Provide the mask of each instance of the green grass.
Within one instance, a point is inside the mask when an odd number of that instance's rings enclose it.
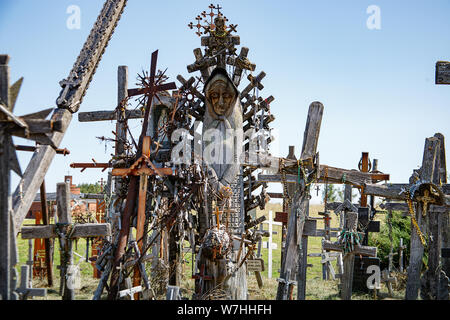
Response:
[[[264,285],[260,290],[253,273],[248,273],[248,291],[250,300],[275,300],[278,283],[279,271],[281,260],[281,226],[273,226],[273,230],[278,234],[273,235],[272,241],[277,243],[278,247],[272,250],[272,279],[268,278],[267,262],[268,256],[268,249],[261,248],[261,255],[265,262],[265,269],[262,273]],[[339,280],[322,280],[322,266],[320,257],[308,257],[308,264],[313,264],[307,271],[306,300],[340,300],[338,288]],[[91,300],[99,280],[93,278],[93,268],[91,264],[81,260],[80,264],[82,288],[75,291],[76,300]],[[192,258],[191,252],[187,252],[184,257],[185,262],[183,266],[182,292],[183,296],[191,298],[194,291],[194,282],[191,278]],[[59,292],[59,271],[56,267],[59,263],[59,243],[56,239],[53,264],[54,286],[48,289],[48,296],[44,298],[35,297],[37,299],[60,300]],[[19,235],[17,240],[19,255],[19,262],[17,269],[20,274],[20,265],[25,264],[28,259],[28,240],[22,240]],[[321,237],[310,237],[308,243],[308,252],[321,253]],[[270,209],[273,213],[274,218],[276,211],[281,211],[281,205],[268,203],[264,212],[258,209],[256,213],[257,217],[263,215],[267,217]],[[374,300],[373,294],[355,293],[351,298],[355,300]],[[323,211],[323,205],[310,205],[310,216],[317,217],[319,211]],[[79,240],[76,251],[80,255],[85,256],[86,240]],[[42,279],[33,279],[33,288],[46,287],[47,283],[46,278]],[[383,284],[378,293],[378,299],[388,299],[387,287]],[[394,299],[403,299],[405,290],[394,291]],[[332,213],[331,227],[338,227],[339,221],[336,215]],[[323,229],[323,221],[317,221],[317,229]],[[34,224],[34,220],[26,220],[24,224]],[[79,257],[74,255],[75,263],[79,262]],[[383,219],[384,215],[379,215],[379,219]],[[296,287],[293,294],[296,298]],[[335,261],[333,265],[337,273]],[[268,241],[268,238],[263,238],[263,241]],[[146,267],[150,269],[150,263]],[[266,231],[268,226],[264,225]]]

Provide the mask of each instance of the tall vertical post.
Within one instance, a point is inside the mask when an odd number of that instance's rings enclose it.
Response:
[[[283,261],[283,256],[285,251],[286,241],[287,226],[287,222],[284,222],[283,222],[282,226],[281,257],[281,261]],[[283,199],[283,212],[287,212],[287,221],[289,220],[289,215],[291,208],[292,205],[289,205],[288,201],[285,199]],[[296,185],[294,184],[287,184],[288,197],[289,196],[291,200],[296,190]],[[295,154],[295,146],[289,146],[289,151],[287,157],[287,159],[293,160],[297,160]]]
[[[273,225],[273,220],[272,211],[269,211],[269,232],[268,251],[268,278],[271,279],[272,277],[272,243]]]
[[[422,259],[424,251],[424,247],[416,231],[412,226],[410,245],[410,262],[407,270],[408,272],[407,284],[405,294],[405,300],[416,300],[419,294],[420,282],[420,278],[422,266]],[[424,182],[431,182],[434,174],[435,166],[435,162],[439,140],[436,138],[427,138],[425,142],[422,165],[420,172],[420,179]],[[417,203],[416,208],[416,218],[419,228],[423,233],[426,229],[426,222],[422,215],[427,213],[422,211],[425,209],[423,203]]]
[[[74,300],[74,289],[68,284],[67,277],[68,266],[72,264],[72,242],[67,234],[67,228],[72,222],[70,207],[70,184],[66,182],[57,184],[57,205],[58,225],[65,228],[61,228],[60,243],[61,252],[60,257],[60,265],[61,283],[60,291],[63,300]]]
[[[122,156],[125,152],[125,144],[127,137],[127,121],[125,117],[125,111],[127,107],[126,100],[128,96],[128,66],[119,66],[117,75],[118,79],[118,106],[117,111],[116,133],[115,156]],[[117,194],[121,187],[121,178],[116,176],[115,183],[115,189]]]
[[[341,300],[351,300],[352,293],[353,277],[354,263],[355,257],[353,253],[348,253],[344,255],[344,272],[342,276],[341,295]],[[358,214],[354,212],[349,212],[345,211],[345,229],[351,231],[356,231],[357,229],[358,218]]]
[[[52,250],[52,243],[50,238],[44,239],[45,247],[45,258],[47,273],[48,286],[53,287],[53,279],[52,256],[51,254]],[[43,180],[40,189],[41,210],[42,214],[43,224],[48,226],[50,222],[49,219],[49,214],[47,206],[46,191],[45,184],[45,180]]]
[[[6,127],[0,123],[0,211],[0,294],[3,300],[9,300],[11,296],[11,269],[12,267],[10,258],[11,252],[10,233],[14,231],[11,230],[10,211],[11,207],[10,199],[10,168],[9,164],[10,160],[9,136],[6,131]],[[8,108],[10,107],[9,94],[9,78],[10,70],[8,64],[9,60],[9,56],[5,55],[0,55],[0,102]],[[0,113],[0,120],[4,120],[6,116]]]
[[[369,165],[368,152],[362,152],[361,165],[361,172],[368,172],[369,170]],[[360,207],[367,207],[367,195],[361,193],[360,203]]]

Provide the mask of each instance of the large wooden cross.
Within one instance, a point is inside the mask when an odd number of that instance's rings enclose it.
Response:
[[[72,218],[70,210],[70,188],[69,183],[57,183],[57,209],[58,223],[51,225],[23,226],[21,230],[22,239],[38,239],[59,238],[61,254],[61,264],[60,268],[61,274],[61,285],[60,290],[63,300],[74,300],[74,291],[70,280],[71,276],[69,273],[72,268],[73,263],[72,248],[72,240],[78,238],[87,238],[105,236],[111,236],[111,229],[109,223],[98,223],[72,224]]]
[[[446,183],[445,148],[443,135],[438,133],[434,137],[426,138],[425,143],[422,164],[420,170],[415,170],[410,180],[410,184],[391,184],[383,186],[377,186],[370,184],[364,184],[364,194],[373,195],[390,199],[409,201],[408,212],[413,211],[412,202],[416,203],[415,215],[411,215],[412,222],[410,260],[408,271],[408,278],[405,299],[410,300],[417,299],[421,282],[422,259],[424,251],[424,244],[428,238],[428,252],[429,256],[428,269],[422,280],[422,287],[421,294],[423,298],[440,299],[447,295],[440,288],[446,281],[439,269],[441,250],[441,242],[442,232],[448,233],[448,221],[445,225],[443,217],[447,217],[450,204],[450,187]],[[427,229],[430,230],[426,238]]]
[[[72,118],[72,114],[78,111],[82,102],[83,98],[96,70],[107,45],[113,34],[116,26],[126,5],[127,0],[106,0],[102,9],[68,77],[65,81],[61,82],[62,89],[57,101],[58,108],[54,110],[51,119],[55,122],[61,122],[61,131],[52,132],[48,137],[52,142],[53,145],[45,145],[36,150],[28,165],[20,182],[13,195],[13,206],[15,226],[15,234],[19,233],[21,225],[27,214],[37,192],[51,163],[56,152],[54,146],[58,147],[62,140]],[[77,85],[70,85],[70,83],[74,83],[75,77]]]
[[[150,161],[151,143],[151,137],[145,136],[143,140],[142,156],[134,162],[134,164],[128,168],[114,168],[112,171],[112,176],[118,176],[123,178],[127,176],[132,177],[140,177],[139,184],[139,189],[137,211],[136,233],[137,247],[140,255],[143,255],[142,250],[143,248],[146,216],[146,202],[147,192],[148,176],[158,175],[161,176],[172,175],[173,173],[172,168],[158,168]],[[142,272],[137,264],[134,271],[133,285],[136,287],[141,284]],[[136,292],[135,299],[137,300],[140,298]]]
[[[131,218],[134,212],[136,205],[136,200],[138,185],[142,186],[138,175],[131,175],[129,183],[125,209],[121,217],[121,225],[122,227],[119,233],[118,242],[114,257],[110,286],[110,290],[108,299],[114,299],[117,297],[118,283],[119,277],[117,268],[124,253],[128,240]],[[150,72],[148,82],[145,83],[146,87],[143,89],[135,89],[129,90],[128,95],[130,96],[140,94],[145,94],[147,97],[147,104],[144,116],[144,120],[137,150],[136,151],[136,161],[142,159],[144,148],[147,142],[151,142],[151,140],[147,139],[148,126],[151,106],[154,98],[159,90],[165,90],[176,89],[175,83],[162,84],[162,77],[156,80],[156,68],[158,51],[154,51],[152,55]],[[158,172],[159,168],[157,171],[153,166],[152,172]],[[143,209],[145,217],[145,206]],[[146,177],[145,173],[142,177]]]
[[[62,122],[58,120],[44,120],[51,113],[52,109],[44,110],[19,117],[13,114],[16,101],[23,79],[22,78],[10,87],[10,70],[8,65],[9,59],[9,55],[0,55],[0,175],[1,178],[0,187],[0,294],[4,300],[15,299],[15,295],[13,292],[15,288],[15,271],[14,266],[17,262],[17,256],[15,240],[15,221],[13,221],[12,205],[10,195],[10,171],[12,170],[21,177],[23,176],[20,168],[12,138],[14,136],[32,140],[42,145],[40,148],[47,147],[43,145],[55,146],[47,134],[62,130]]]
[[[323,111],[323,105],[319,102],[313,102],[310,106],[304,136],[302,151],[300,158],[296,162],[295,160],[283,159],[287,174],[284,180],[280,174],[274,175],[258,175],[258,182],[276,182],[299,183],[298,172],[299,165],[303,172],[301,182],[292,202],[291,213],[289,217],[285,254],[282,263],[280,275],[281,280],[278,286],[277,299],[286,299],[291,295],[293,279],[286,279],[286,275],[290,269],[289,274],[293,276],[297,274],[295,268],[298,267],[298,299],[304,299],[306,294],[307,237],[303,237],[304,227],[308,224],[309,190],[306,185],[310,185],[312,181],[320,183],[340,183],[349,184],[357,187],[361,187],[366,183],[375,183],[384,180],[389,180],[389,175],[381,173],[372,173],[362,172],[355,170],[348,170],[319,164],[318,160],[317,147],[318,140]],[[288,290],[285,289],[288,284]],[[301,262],[299,257],[302,257]]]

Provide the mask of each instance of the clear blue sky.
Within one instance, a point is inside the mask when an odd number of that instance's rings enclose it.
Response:
[[[435,62],[439,60],[450,60],[450,18],[450,2],[446,0],[422,1],[349,0],[337,1],[228,1],[221,1],[224,15],[237,26],[241,44],[250,48],[249,59],[257,65],[256,71],[265,70],[263,97],[275,95],[272,111],[277,118],[273,125],[279,132],[280,155],[287,155],[288,145],[296,145],[297,157],[301,147],[308,106],[313,100],[321,101],[325,107],[319,143],[320,159],[323,164],[355,169],[363,151],[370,152],[370,159],[379,158],[379,169],[391,175],[391,182],[406,182],[414,169],[421,165],[425,138],[440,132],[449,140],[450,86],[434,85]],[[1,0],[0,5],[0,52],[10,54],[12,82],[24,75],[25,80],[14,112],[19,115],[54,106],[60,90],[58,82],[67,76],[102,6],[104,1],[80,0]],[[136,73],[149,68],[151,52],[159,48],[158,67],[167,69],[172,81],[178,74],[188,77],[186,66],[194,61],[192,50],[200,46],[200,39],[187,26],[201,11],[206,10],[211,1],[156,1],[130,0],[100,64],[81,107],[81,111],[108,110],[117,105],[116,81],[117,65],[129,65],[130,87],[134,86]],[[78,123],[76,115],[61,145],[71,151],[71,156],[57,156],[51,166],[46,178],[48,189],[52,191],[68,172],[74,176],[74,183],[98,181],[107,174],[88,169],[83,173],[68,167],[71,162],[107,161],[114,149],[99,142],[94,136],[111,135],[114,123]],[[72,4],[81,8],[81,30],[70,30],[66,27],[67,9]],[[369,16],[365,11],[369,5],[377,5],[381,11],[381,30],[369,30],[365,24]],[[26,168],[29,155],[20,153],[22,170]],[[137,120],[132,126],[140,126]],[[17,138],[16,143],[25,143]]]

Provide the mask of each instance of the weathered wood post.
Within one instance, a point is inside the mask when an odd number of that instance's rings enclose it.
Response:
[[[277,300],[283,300],[288,299],[292,291],[294,282],[290,279],[295,273],[296,265],[298,268],[298,281],[303,283],[298,285],[298,299],[304,299],[305,295],[306,284],[307,236],[304,240],[302,236],[305,222],[308,215],[309,199],[309,190],[306,186],[307,181],[304,181],[303,186],[297,190],[293,198],[290,216],[289,215],[288,228],[286,238],[286,248],[282,263],[277,293]],[[316,155],[317,147],[324,107],[321,102],[312,102],[309,108],[300,160],[313,159]],[[304,170],[313,170],[313,165],[311,162],[310,166],[305,166]],[[301,250],[298,249],[301,245]]]
[[[11,287],[11,270],[13,267],[11,259],[11,247],[10,236],[13,231],[11,228],[10,214],[11,210],[10,195],[10,164],[11,150],[9,147],[8,134],[4,125],[0,123],[0,211],[0,294],[3,300],[10,300],[11,296],[11,290],[15,289]],[[9,55],[0,55],[0,102],[9,108],[10,104],[9,93],[9,76],[10,70],[8,65],[9,59]],[[0,121],[7,117],[0,112]]]
[[[420,278],[422,266],[422,259],[424,251],[424,247],[416,230],[412,230],[411,234],[410,255],[410,259],[408,269],[408,277],[405,295],[405,300],[416,300],[418,296],[420,285]],[[434,173],[435,161],[438,152],[439,140],[435,138],[427,138],[425,142],[422,165],[420,172],[420,179],[424,182],[431,182]],[[424,218],[427,208],[424,208],[424,203],[420,203],[416,205],[416,218],[418,226],[422,231],[426,230],[426,222]]]
[[[125,143],[127,140],[127,123],[126,112],[127,108],[128,86],[128,66],[119,66],[117,75],[118,79],[118,107],[116,111],[116,116],[117,120],[116,125],[116,134],[115,155],[119,157],[125,154]],[[115,192],[118,193],[121,187],[121,178],[116,176],[115,181]]]
[[[60,292],[63,300],[73,300],[75,299],[73,287],[68,283],[68,268],[73,262],[72,241],[68,233],[71,224],[72,224],[72,219],[70,207],[71,196],[70,191],[70,186],[68,182],[57,184],[57,213],[58,219],[57,230],[59,237],[61,254],[60,252]]]
[[[45,259],[47,271],[48,286],[53,287],[53,267],[52,258],[53,244],[51,238],[46,238],[48,239],[44,239],[45,247]],[[49,212],[48,212],[46,195],[45,178],[42,182],[40,189],[41,211],[42,213],[43,225],[49,225],[50,221]]]
[[[428,228],[428,267],[421,280],[421,289],[420,294],[422,299],[443,300],[448,300],[449,298],[448,278],[445,273],[440,267],[441,263],[442,233],[441,231],[442,225],[441,217],[446,214],[440,212],[436,206],[431,206],[426,216]],[[438,139],[438,143],[436,147],[436,154],[434,162],[434,169],[432,172],[432,182],[437,185],[446,180],[445,151],[444,138],[442,134],[435,134],[434,138]]]
[[[354,254],[350,253],[344,254],[343,260],[344,272],[342,276],[341,297],[342,300],[351,300],[353,279],[354,259]],[[358,214],[354,212],[345,212],[345,230],[353,232],[356,232],[357,228],[358,218]]]
[[[399,249],[399,270],[402,274],[404,270],[404,264],[403,251],[405,248],[405,246],[403,244],[403,238],[400,238]]]

